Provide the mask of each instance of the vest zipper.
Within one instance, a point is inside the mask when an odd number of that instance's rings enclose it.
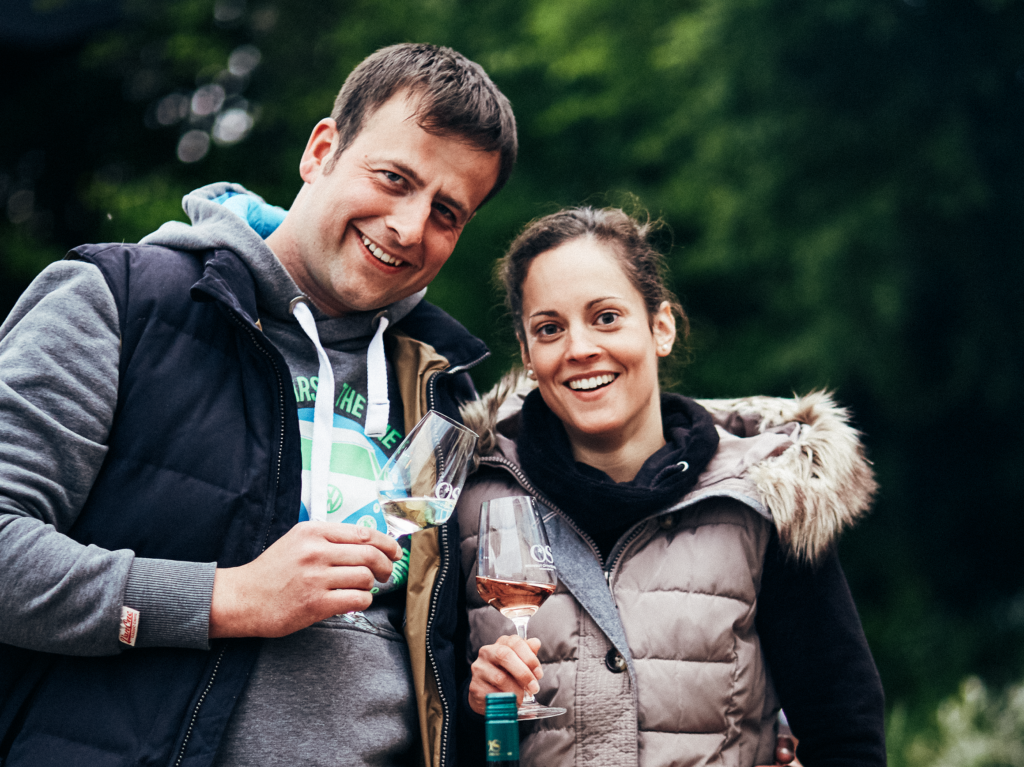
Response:
[[[249,325],[229,309],[228,315],[246,332],[256,349],[266,356],[274,371],[277,382],[278,403],[280,418],[280,437],[278,442],[274,488],[279,486],[283,457],[284,432],[286,427],[285,416],[284,380],[276,361],[267,349],[265,349]],[[266,535],[261,549],[261,553],[267,549],[270,532],[272,525],[268,525]]]
[[[262,345],[249,326],[234,311],[226,310],[228,316],[246,332],[255,347],[269,359],[277,380],[278,401],[280,417],[280,427],[276,465],[275,488],[279,486],[283,457],[283,449],[285,426],[285,402],[283,380],[279,367],[271,354]],[[215,680],[228,646],[226,643],[220,650],[213,670],[205,688],[193,710],[188,729],[179,750],[177,758],[174,763],[174,767],[179,767],[183,758],[202,705]],[[261,549],[261,553],[267,549],[272,524],[268,524],[266,534]]]
[[[211,676],[197,703],[192,715],[189,726],[173,767],[179,767],[184,756],[185,750],[198,716],[199,711],[204,701],[212,686],[227,648],[226,645],[221,648]]]
[[[621,560],[622,556],[631,543],[637,539],[643,531],[650,519],[649,518],[637,524],[618,548],[614,555],[607,563],[605,573],[609,588],[611,588],[611,578],[616,564]]]

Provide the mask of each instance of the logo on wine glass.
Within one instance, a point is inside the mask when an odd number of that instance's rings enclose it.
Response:
[[[449,500],[453,503],[456,503],[461,493],[461,488],[454,487],[448,482],[443,481],[436,484],[434,491],[434,496],[439,499],[444,500]]]
[[[550,546],[543,546],[539,544],[534,544],[530,550],[530,554],[534,561],[542,565],[553,565],[553,557]]]

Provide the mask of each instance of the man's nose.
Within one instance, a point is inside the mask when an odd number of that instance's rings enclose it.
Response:
[[[432,210],[432,202],[425,195],[413,194],[398,201],[390,215],[385,218],[385,225],[395,233],[398,244],[404,247],[409,247],[417,245],[422,242],[427,224]]]

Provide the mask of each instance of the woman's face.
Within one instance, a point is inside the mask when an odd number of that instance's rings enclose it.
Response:
[[[525,343],[520,344],[524,363],[534,370],[544,401],[562,421],[573,444],[613,448],[638,435],[661,434],[657,359],[670,353],[675,334],[674,318],[667,302],[650,318],[642,297],[622,269],[610,245],[583,236],[541,254],[533,260],[523,285],[523,315]]]

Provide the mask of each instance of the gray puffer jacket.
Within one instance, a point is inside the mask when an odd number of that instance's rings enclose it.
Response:
[[[779,707],[754,624],[765,553],[773,525],[787,554],[810,563],[823,556],[841,531],[866,511],[876,486],[856,433],[848,424],[846,414],[823,392],[792,400],[762,397],[699,402],[713,415],[720,437],[720,447],[692,490],[668,508],[657,508],[622,536],[605,562],[591,539],[532,484],[519,467],[515,444],[523,382],[508,379],[463,412],[466,422],[480,434],[479,470],[466,486],[459,503],[460,549],[468,609],[467,662],[472,662],[481,647],[514,630],[511,623],[482,601],[475,588],[479,504],[493,497],[528,494],[538,500],[559,573],[559,588],[530,622],[529,634],[542,640],[540,656],[544,671],[538,701],[567,708],[565,715],[522,725],[521,764],[550,767],[589,766],[735,765],[741,767],[774,762],[776,715]]]

